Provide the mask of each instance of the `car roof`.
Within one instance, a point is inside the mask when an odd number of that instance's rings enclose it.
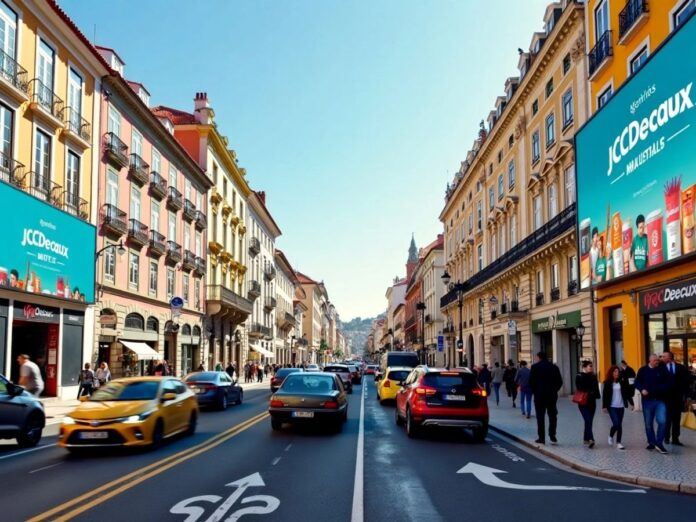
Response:
[[[389,366],[391,367],[387,367],[387,371],[397,370],[402,371],[400,370],[405,370],[412,371],[414,368],[406,366]]]
[[[327,367],[343,367],[347,368],[348,365],[337,363],[333,363],[325,365],[325,369]]]
[[[423,368],[425,372],[429,373],[440,372],[448,372],[455,373],[453,372],[461,373],[474,374],[469,368],[464,367],[460,367],[448,369],[443,367],[430,367],[426,365],[422,365],[418,367]]]

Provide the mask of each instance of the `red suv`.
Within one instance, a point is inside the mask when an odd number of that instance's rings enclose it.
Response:
[[[424,427],[433,426],[471,428],[476,441],[482,441],[487,437],[489,419],[486,392],[478,383],[474,374],[468,369],[445,370],[419,366],[411,372],[396,397],[396,425],[406,424],[406,430],[409,437],[416,437]]]

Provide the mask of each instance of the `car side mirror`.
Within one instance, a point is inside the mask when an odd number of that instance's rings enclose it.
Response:
[[[176,399],[176,393],[170,392],[166,393],[164,393],[161,398],[161,401],[164,402],[174,400]]]
[[[84,395],[79,398],[80,402],[85,402],[89,400],[90,398],[89,396],[85,395]]]

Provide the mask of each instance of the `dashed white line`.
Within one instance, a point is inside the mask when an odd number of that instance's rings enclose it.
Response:
[[[284,450],[286,452],[288,452],[292,446],[292,443],[291,443],[289,444],[288,445]]]
[[[63,463],[61,462],[59,462],[57,463],[39,468],[28,472],[31,474],[57,466]]]
[[[272,466],[275,466],[281,459],[281,457],[276,457],[272,462]]]
[[[364,413],[365,399],[367,392],[367,388],[365,388],[364,393],[361,394],[361,401],[358,438],[356,460],[353,498],[351,522],[363,522],[364,516],[363,482],[364,478]]]
[[[51,447],[56,446],[56,442],[51,444],[47,444],[42,446],[39,446],[25,450],[16,452],[8,455],[2,456],[0,456],[0,460],[1,460],[13,457],[35,451]]]

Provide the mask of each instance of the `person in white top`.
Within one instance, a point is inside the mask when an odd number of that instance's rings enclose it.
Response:
[[[110,371],[106,362],[102,361],[95,373],[97,384],[97,388],[102,386],[111,380],[111,376]]]
[[[622,436],[622,425],[625,408],[630,404],[632,411],[634,407],[633,400],[633,392],[627,376],[621,370],[618,366],[610,366],[603,384],[602,397],[603,412],[610,414],[612,424],[608,440],[610,446],[616,442],[617,449],[624,451],[625,447],[621,442]]]
[[[28,392],[36,397],[40,395],[44,388],[44,382],[41,375],[39,367],[32,361],[30,360],[30,356],[26,354],[21,354],[17,357],[17,361],[20,366],[20,374],[19,385],[23,387]]]

